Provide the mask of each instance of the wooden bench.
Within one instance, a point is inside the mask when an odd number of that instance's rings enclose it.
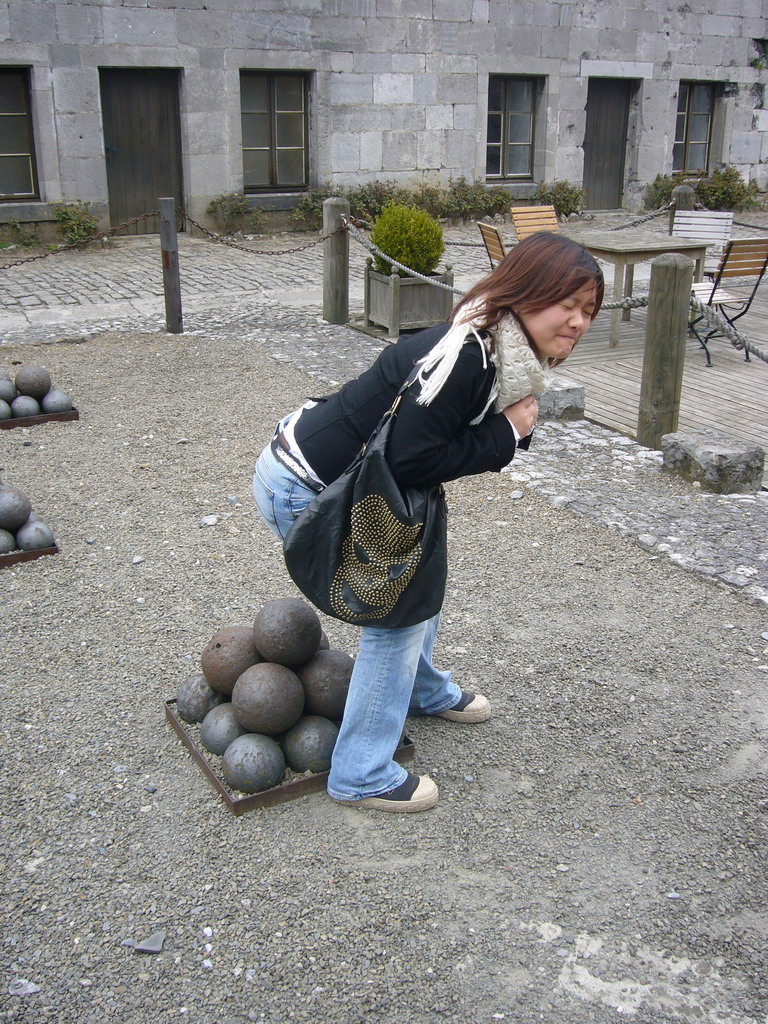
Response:
[[[529,235],[541,231],[557,232],[559,228],[554,206],[533,206],[511,207],[510,212],[513,225],[518,241],[521,241]]]
[[[483,222],[477,222],[486,250],[492,269],[496,267],[504,258],[506,254],[506,248],[499,229],[493,225]]]
[[[768,265],[768,238],[741,238],[728,241],[712,281],[692,284],[692,294],[706,305],[710,306],[731,324],[748,312]],[[723,332],[719,327],[697,326],[705,319],[700,313],[689,322],[689,328],[705,350],[708,366],[712,365],[708,344],[711,338]],[[722,287],[723,280],[730,278],[754,278],[754,283],[750,292],[746,294],[731,292]],[[745,358],[749,362],[749,352],[745,349]]]
[[[731,237],[734,212],[685,210],[675,210],[671,233],[673,237],[689,238],[703,241],[707,246],[708,250],[703,273],[711,277],[716,273],[726,244]]]

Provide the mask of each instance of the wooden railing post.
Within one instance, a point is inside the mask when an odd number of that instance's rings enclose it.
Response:
[[[672,234],[673,229],[674,215],[676,210],[694,210],[695,190],[691,186],[683,184],[672,189],[671,198],[674,204],[669,213],[669,234]]]
[[[323,202],[323,235],[327,236],[324,242],[323,263],[323,320],[333,324],[347,324],[349,317],[349,237],[347,231],[336,231],[341,225],[343,216],[349,217],[350,207],[348,200],[335,197],[327,199]]]
[[[166,317],[166,330],[170,333],[182,333],[183,326],[176,223],[176,202],[174,197],[158,199],[165,307]]]
[[[643,363],[637,431],[637,442],[647,447],[661,449],[660,437],[677,429],[694,263],[691,259],[681,254],[667,253],[652,260],[646,335]]]

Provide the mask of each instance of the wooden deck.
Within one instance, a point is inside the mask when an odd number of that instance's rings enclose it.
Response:
[[[714,366],[708,369],[704,352],[695,339],[687,341],[678,430],[708,426],[761,446],[768,454],[768,364],[752,355],[749,362],[726,339],[718,338],[709,344]],[[631,437],[636,437],[645,332],[646,310],[632,310],[631,322],[621,322],[619,347],[608,348],[609,313],[601,313],[588,333],[580,342],[565,364],[555,373],[585,387],[585,410],[587,418]],[[768,286],[759,292],[748,314],[738,321],[739,329],[764,350],[768,351]]]

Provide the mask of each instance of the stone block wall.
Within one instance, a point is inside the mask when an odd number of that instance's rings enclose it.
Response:
[[[671,167],[678,81],[689,80],[729,83],[713,154],[717,161],[733,164],[764,188],[768,182],[768,114],[763,106],[766,71],[750,64],[757,52],[752,40],[768,37],[761,0],[642,0],[613,5],[602,0],[333,0],[73,0],[0,0],[0,65],[30,66],[41,204],[86,199],[101,213],[109,208],[99,89],[99,67],[181,68],[180,108],[186,209],[199,218],[212,197],[243,188],[238,79],[240,69],[295,69],[311,73],[310,162],[312,183],[346,186],[381,178],[406,183],[484,178],[488,74],[527,74],[544,78],[546,105],[539,119],[534,179],[582,181],[586,96],[590,76],[629,79],[637,83],[626,162],[625,205],[639,207],[643,185]],[[531,182],[508,186],[512,199],[531,195]],[[13,215],[13,204],[0,205],[0,220]]]

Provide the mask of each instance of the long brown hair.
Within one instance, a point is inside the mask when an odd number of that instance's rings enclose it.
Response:
[[[490,274],[470,289],[457,304],[453,312],[453,320],[467,304],[476,302],[480,308],[472,318],[474,324],[480,331],[492,328],[508,313],[522,314],[538,312],[570,296],[587,286],[595,286],[596,298],[592,321],[600,310],[604,294],[604,281],[599,265],[584,247],[556,232],[538,232],[529,236],[514,247]]]

